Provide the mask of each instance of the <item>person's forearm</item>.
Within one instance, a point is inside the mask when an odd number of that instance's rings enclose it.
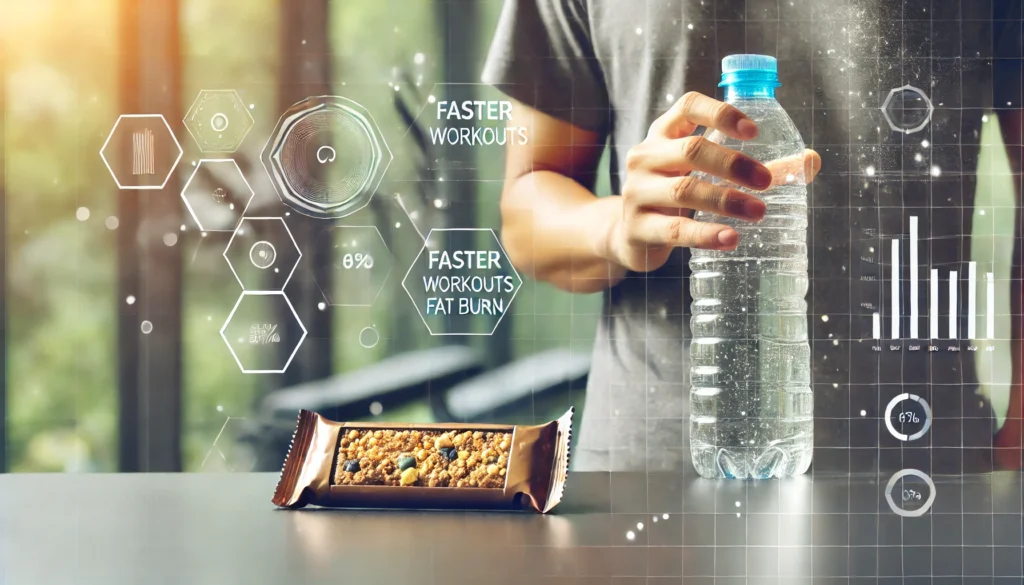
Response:
[[[572,179],[555,172],[539,170],[522,175],[508,183],[501,203],[503,244],[514,266],[532,278],[550,283],[564,290],[585,293],[601,291],[621,281],[627,271],[614,262],[612,250],[608,249],[611,234],[620,218],[622,206],[617,197],[596,198],[587,188]]]

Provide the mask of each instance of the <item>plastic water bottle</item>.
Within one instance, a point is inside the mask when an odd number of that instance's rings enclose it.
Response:
[[[709,478],[764,478],[787,477],[804,473],[811,463],[813,442],[813,396],[811,391],[806,294],[808,285],[807,228],[807,192],[802,160],[805,145],[797,129],[773,95],[779,85],[776,58],[759,55],[734,55],[724,58],[721,87],[725,88],[727,100],[759,125],[758,138],[746,142],[733,139],[713,130],[706,137],[765,163],[791,157],[798,162],[781,175],[767,192],[748,191],[766,201],[765,218],[757,224],[700,211],[696,220],[730,225],[741,235],[736,251],[693,250],[691,257],[691,408],[690,431],[692,460],[699,475]],[[704,180],[721,183],[722,179],[701,175]]]

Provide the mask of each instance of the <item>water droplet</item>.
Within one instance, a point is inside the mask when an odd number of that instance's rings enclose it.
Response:
[[[637,35],[642,35],[643,31],[641,27],[637,27],[635,32],[636,32]]]
[[[414,56],[413,60],[415,64],[423,64],[425,61],[425,55],[422,53],[416,53]]]
[[[734,506],[738,508],[741,507],[741,503],[740,501],[736,501]]]
[[[822,314],[821,319],[824,322],[828,322],[829,320],[829,316],[827,315],[823,315]]]
[[[941,171],[940,167],[936,166],[932,166],[931,169],[931,176],[935,177],[939,177],[941,175]]]
[[[923,141],[922,139],[921,145],[923,148],[927,148],[930,146],[930,142],[926,139],[924,139]]]
[[[219,412],[223,412],[223,406],[221,405],[217,405],[216,410]]]
[[[869,166],[865,168],[865,174],[868,176],[874,176],[876,171],[874,166]]]
[[[129,305],[133,305],[136,301],[136,297],[133,295],[129,295],[126,299],[126,303]]]
[[[860,412],[860,416],[866,416],[866,410],[861,410]]]
[[[663,519],[669,519],[669,514],[665,513],[662,516]]]
[[[319,302],[318,305],[317,304],[319,310],[324,311],[326,307],[326,303],[322,302]]]
[[[644,528],[644,526],[642,522],[638,522],[636,526],[638,531],[642,531]]]
[[[923,158],[922,154],[920,153],[916,153],[914,157],[915,161],[918,162],[922,162]]]
[[[635,533],[632,531],[627,531],[626,536],[627,540],[632,541],[635,539]]]

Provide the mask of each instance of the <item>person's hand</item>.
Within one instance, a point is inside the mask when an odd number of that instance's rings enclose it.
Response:
[[[766,204],[755,196],[738,190],[736,185],[753,190],[765,190],[799,172],[802,166],[808,183],[820,167],[820,156],[807,149],[804,156],[776,161],[766,166],[748,156],[692,134],[698,126],[704,126],[740,140],[757,138],[757,125],[736,107],[695,92],[689,92],[653,123],[645,140],[629,151],[627,158],[627,176],[621,194],[622,216],[610,232],[608,247],[614,260],[629,270],[644,272],[662,267],[675,247],[689,247],[719,250],[733,250],[738,245],[739,235],[735,229],[721,224],[699,222],[688,217],[692,211],[704,211],[749,221],[759,221],[765,214]],[[693,171],[699,171],[722,179],[729,184],[714,184],[687,175]]]

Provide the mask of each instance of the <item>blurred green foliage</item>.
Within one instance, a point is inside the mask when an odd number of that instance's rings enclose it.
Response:
[[[8,254],[8,451],[12,471],[115,471],[117,466],[117,309],[124,302],[116,297],[116,187],[97,154],[119,113],[117,0],[37,0],[6,3],[0,29],[6,40],[6,122]],[[188,218],[177,244],[183,247],[183,448],[186,470],[245,469],[246,460],[234,441],[239,421],[250,416],[259,398],[274,387],[277,379],[241,374],[217,333],[240,292],[221,255],[229,233],[199,234]],[[414,149],[392,104],[400,74],[408,71],[418,88],[399,88],[422,99],[443,79],[442,39],[433,2],[350,0],[331,3],[330,34],[334,91],[369,107],[396,157],[382,190],[388,197],[398,193],[426,218],[431,210],[419,200]],[[180,0],[183,38],[182,113],[202,89],[234,88],[251,108],[256,124],[235,157],[255,165],[248,177],[260,198],[268,193],[257,158],[278,117],[279,4],[277,0]],[[334,320],[334,369],[339,372],[364,366],[397,351],[439,343],[428,335],[401,287],[400,280],[420,241],[393,199],[386,197],[351,220],[353,224],[395,225],[393,247],[397,262],[374,308],[332,308],[323,313]],[[512,350],[516,356],[567,344],[589,352],[600,297],[576,297],[527,281],[513,305]],[[501,183],[481,181],[478,186],[478,226],[500,228],[497,203]],[[169,120],[186,152],[178,169],[183,183],[200,154],[179,121]],[[479,36],[482,56],[501,5],[500,0],[481,3]],[[413,404],[389,414],[404,420],[429,420],[427,405]],[[356,342],[360,330],[372,325],[381,333],[381,343],[369,350]],[[476,161],[492,176],[502,163],[492,154]],[[141,196],[178,197],[178,193],[153,192]],[[545,410],[564,409],[563,400]]]

